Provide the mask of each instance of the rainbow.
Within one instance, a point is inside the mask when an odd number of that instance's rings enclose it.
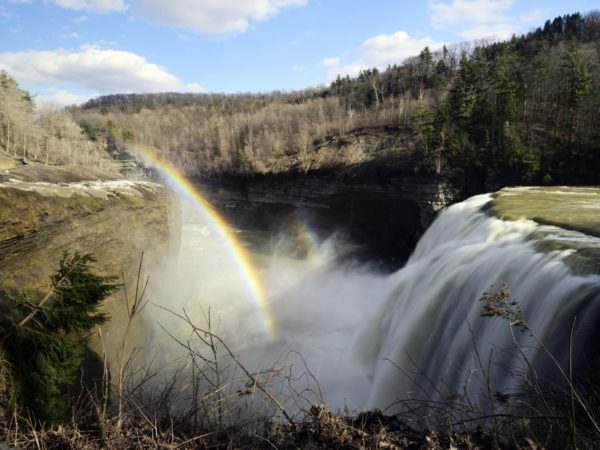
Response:
[[[320,247],[317,239],[305,222],[296,211],[292,216],[292,220],[291,224],[296,234],[306,253],[306,257],[313,267],[317,268],[323,265],[324,262],[321,256]]]
[[[237,238],[231,228],[202,195],[194,185],[173,165],[159,158],[153,148],[139,144],[135,144],[130,147],[134,154],[139,157],[146,163],[162,173],[165,177],[168,184],[180,194],[194,204],[204,218],[208,219],[211,225],[226,243],[229,250],[241,273],[244,277],[260,312],[265,330],[271,338],[275,338],[275,332],[273,320],[269,312],[265,293],[259,276],[251,261],[249,254]]]

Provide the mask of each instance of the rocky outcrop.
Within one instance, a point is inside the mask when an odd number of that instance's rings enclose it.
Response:
[[[64,251],[91,253],[99,260],[96,264],[99,272],[114,275],[125,274],[126,279],[131,279],[143,250],[150,261],[169,251],[170,242],[178,242],[177,238],[169,241],[170,234],[178,230],[178,212],[172,209],[173,203],[170,192],[159,184],[127,181],[122,180],[67,183],[28,182],[13,180],[0,184],[0,287],[10,291],[30,289],[33,297],[41,295],[49,289],[49,275],[55,272]]]
[[[357,246],[359,256],[367,259],[384,261],[392,265],[401,264],[410,254],[419,238],[442,208],[460,199],[463,192],[460,183],[441,177],[426,177],[413,174],[378,173],[368,169],[365,174],[313,172],[306,174],[288,174],[244,177],[195,178],[194,182],[199,188],[230,222],[241,229],[252,230],[271,236],[289,229],[290,221],[301,220],[323,239],[335,231],[344,233]]]

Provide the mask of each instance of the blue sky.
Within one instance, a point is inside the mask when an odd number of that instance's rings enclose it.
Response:
[[[338,73],[354,75],[363,68],[376,66],[382,68],[416,54],[426,45],[433,47],[485,38],[505,39],[513,33],[523,33],[558,15],[575,12],[586,12],[599,7],[598,0],[412,0],[28,0],[0,0],[0,68],[8,71],[21,85],[36,94],[40,100],[64,104],[82,101],[93,96],[111,93],[176,91],[189,92],[251,92],[300,89],[327,83]]]

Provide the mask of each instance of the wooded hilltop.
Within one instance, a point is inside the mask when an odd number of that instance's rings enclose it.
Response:
[[[527,34],[504,42],[465,43],[432,51],[426,47],[418,55],[383,71],[369,68],[354,78],[338,76],[330,85],[299,91],[250,94],[119,94],[100,97],[64,111],[35,108],[35,99],[3,71],[0,76],[0,147],[9,155],[41,161],[47,164],[97,165],[107,161],[107,150],[116,151],[131,142],[149,146],[188,174],[257,174],[339,169],[373,162],[392,167],[398,152],[385,147],[385,136],[403,136],[415,171],[425,174],[439,175],[458,168],[475,177],[498,177],[513,183],[595,183],[600,165],[600,129],[596,126],[600,117],[600,12],[577,13],[555,18]],[[374,153],[347,145],[347,139],[375,133],[383,142]]]
[[[111,95],[91,100],[81,107],[70,109],[73,116],[92,140],[104,132],[113,142],[134,142],[155,147],[162,157],[174,163],[187,174],[231,173],[236,174],[276,173],[350,167],[375,160],[389,163],[392,156],[384,147],[378,154],[366,154],[344,148],[344,138],[378,130],[382,135],[402,133],[406,135],[407,149],[416,158],[415,167],[423,173],[441,174],[455,167],[477,176],[498,177],[518,183],[595,183],[600,165],[600,130],[597,125],[600,115],[600,12],[594,11],[584,15],[577,13],[549,20],[542,26],[522,36],[503,42],[466,43],[433,51],[426,47],[419,55],[381,71],[374,69],[362,71],[357,78],[339,76],[328,86],[287,93],[275,92],[264,94],[182,94],[178,93]]]

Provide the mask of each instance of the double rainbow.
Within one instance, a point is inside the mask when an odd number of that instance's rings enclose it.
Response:
[[[317,238],[297,212],[294,211],[290,225],[294,230],[298,239],[306,253],[306,257],[314,268],[318,268],[324,264],[324,261],[321,255],[320,245]]]
[[[226,222],[215,210],[192,183],[173,165],[159,158],[154,150],[147,146],[136,144],[131,146],[132,151],[145,162],[163,174],[167,183],[183,197],[192,202],[200,214],[226,243],[228,249],[240,272],[244,278],[260,311],[264,328],[271,338],[275,337],[274,323],[269,311],[265,293],[259,276],[251,261],[249,254]]]

